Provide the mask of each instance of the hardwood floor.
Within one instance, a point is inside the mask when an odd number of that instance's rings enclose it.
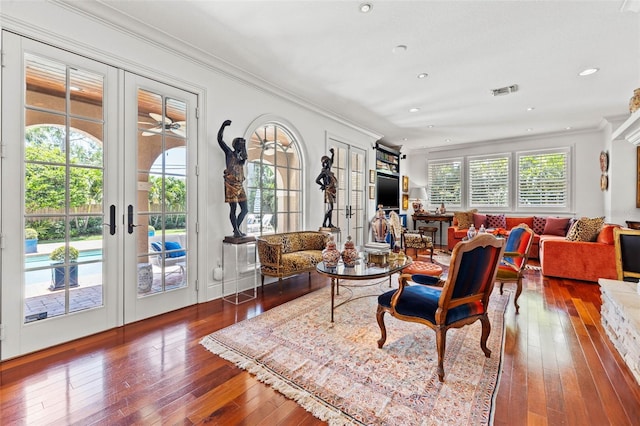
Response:
[[[184,309],[5,362],[0,364],[0,424],[98,424],[119,425],[142,424],[306,425],[323,424],[293,402],[253,378],[249,374],[205,350],[198,342],[205,335],[329,284],[328,280],[314,273],[310,291],[304,274],[286,281],[285,294],[279,295],[277,284],[267,286],[257,301],[235,306],[219,300]],[[600,321],[600,291],[596,284],[542,277],[538,271],[528,271],[518,316],[511,300],[505,316],[507,330],[502,374],[495,407],[495,425],[638,425],[640,420],[640,388],[605,334]]]

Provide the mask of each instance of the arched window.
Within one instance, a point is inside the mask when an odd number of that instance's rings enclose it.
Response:
[[[249,212],[245,221],[248,235],[258,235],[279,232],[288,232],[302,229],[302,165],[299,146],[292,132],[279,123],[273,122],[267,122],[256,127],[248,141],[247,191]]]

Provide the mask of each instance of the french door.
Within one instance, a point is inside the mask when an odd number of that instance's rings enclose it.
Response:
[[[337,198],[334,208],[335,219],[334,224],[341,229],[342,244],[349,235],[356,245],[361,247],[365,242],[366,218],[365,187],[366,159],[364,150],[329,137],[328,148],[335,148],[335,157],[333,165],[333,171],[337,178]]]
[[[128,91],[122,81],[137,80],[134,76],[110,66],[3,31],[2,43],[5,62],[2,77],[2,133],[3,147],[1,167],[2,281],[1,320],[4,331],[0,349],[2,360],[119,326],[125,323],[194,303],[196,291],[190,274],[193,255],[189,233],[190,196],[195,194],[194,174],[188,171],[193,155],[188,152],[192,135],[187,124],[195,120],[195,96],[154,82],[153,93],[162,105],[159,109],[145,111],[147,116],[140,120],[138,104],[143,102],[136,90]],[[162,247],[156,252],[150,244],[149,221],[157,223]],[[170,119],[173,112],[167,105],[182,102],[184,114]],[[177,160],[169,160],[169,149],[179,145],[184,151]],[[180,249],[165,247],[167,233],[181,243]],[[168,164],[182,164],[175,173],[167,173]],[[151,298],[155,299],[154,309],[147,308]],[[165,135],[165,127],[177,136]]]

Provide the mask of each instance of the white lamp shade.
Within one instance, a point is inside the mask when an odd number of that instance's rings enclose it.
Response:
[[[421,200],[427,200],[427,193],[425,188],[423,187],[415,187],[410,190],[409,197],[410,199]]]

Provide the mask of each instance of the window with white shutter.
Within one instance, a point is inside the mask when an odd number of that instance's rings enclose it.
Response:
[[[517,209],[543,208],[566,209],[570,208],[569,185],[569,147],[561,150],[555,150],[517,153],[518,182],[517,195]]]
[[[468,166],[467,180],[468,184],[468,193],[469,207],[478,209],[499,207],[507,209],[510,205],[509,198],[510,184],[509,155],[502,154],[497,156],[483,157],[470,157],[467,162]]]
[[[429,195],[428,205],[430,209],[440,206],[442,202],[448,208],[461,208],[462,190],[461,186],[462,180],[462,176],[461,172],[462,166],[462,159],[428,161],[428,197]]]

